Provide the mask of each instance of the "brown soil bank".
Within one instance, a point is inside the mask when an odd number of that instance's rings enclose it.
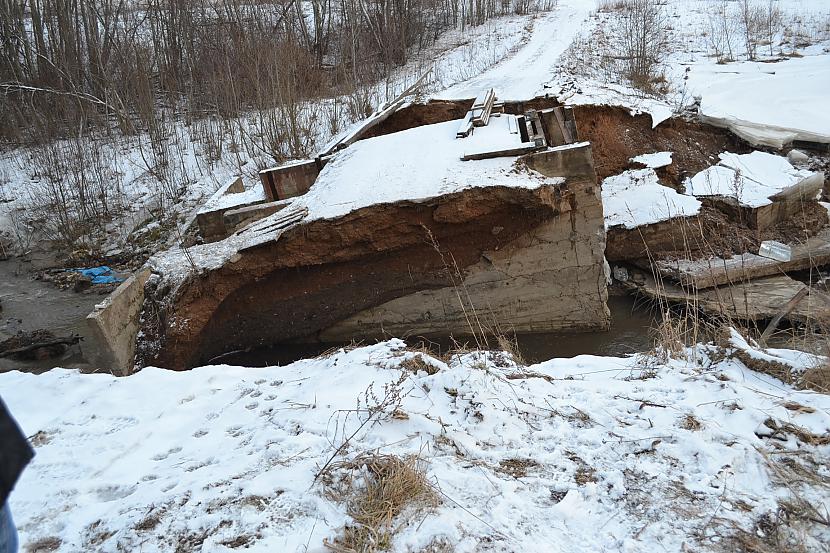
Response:
[[[393,133],[421,126],[462,119],[472,106],[474,99],[464,100],[431,100],[426,103],[413,103],[399,109],[383,121],[370,129],[359,138],[364,139]],[[512,102],[504,104],[504,112],[512,114],[522,114],[531,109],[544,109],[561,105],[555,98],[540,97],[524,102]]]
[[[632,115],[624,108],[605,106],[574,106],[580,141],[591,141],[597,174],[600,180],[618,174],[631,167],[630,158],[645,153],[664,151],[673,152],[673,164],[660,176],[670,184],[677,185],[685,178],[705,169],[719,161],[718,154],[727,151],[738,153],[748,153],[752,148],[728,131],[702,123],[681,118],[670,118],[653,129],[651,116],[646,114]]]
[[[241,251],[229,262],[215,270],[192,275],[174,294],[168,290],[163,279],[151,279],[145,289],[141,342],[137,343],[136,364],[183,369],[201,364],[224,352],[300,339],[317,339],[324,330],[328,337],[344,332],[351,337],[363,338],[410,330],[451,334],[467,332],[477,310],[484,326],[492,328],[493,318],[504,329],[545,332],[563,328],[589,330],[608,328],[603,259],[602,210],[592,166],[589,175],[531,190],[498,186],[471,189],[418,203],[405,201],[362,208],[338,219],[318,220],[292,227],[275,240]],[[543,160],[534,163],[540,170],[557,165]]]

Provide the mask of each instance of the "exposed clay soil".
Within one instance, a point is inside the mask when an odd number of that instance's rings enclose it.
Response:
[[[729,216],[711,205],[704,204],[698,216],[674,219],[633,229],[613,228],[608,230],[606,238],[606,257],[609,262],[630,261],[651,257],[666,259],[678,258],[693,259],[712,256],[728,257],[745,252],[757,252],[761,242],[767,240],[775,240],[786,243],[799,243],[816,234],[828,224],[828,211],[817,202],[805,202],[800,216],[784,222],[774,227],[759,231],[742,226]]]
[[[673,118],[663,122],[653,130],[650,115],[631,115],[624,108],[604,106],[576,106],[574,110],[580,139],[591,142],[597,174],[600,180],[617,174],[635,166],[629,161],[633,157],[641,154],[663,151],[673,151],[673,164],[666,169],[658,172],[665,184],[677,187],[686,178],[718,162],[718,154],[727,151],[738,153],[747,153],[752,149],[741,140],[725,130],[698,122],[679,118]]]
[[[398,110],[382,122],[368,130],[361,138],[362,139],[385,135],[421,126],[462,119],[471,107],[474,99],[466,100],[432,100],[426,103],[416,103],[408,105]],[[539,110],[562,105],[554,98],[539,97],[528,101],[520,102],[512,102],[504,104],[504,112],[512,114],[523,114],[528,110],[535,109]]]
[[[449,101],[441,100],[433,100],[425,104],[419,103],[411,104],[398,110],[382,122],[368,130],[361,138],[362,139],[385,135],[421,126],[445,122],[463,118],[472,105],[473,99],[468,100]]]
[[[255,249],[243,251],[239,260],[202,276],[192,277],[175,298],[166,297],[164,291],[146,290],[148,301],[158,306],[175,304],[175,312],[160,311],[159,327],[143,329],[148,347],[139,346],[136,362],[184,370],[228,351],[277,343],[310,336],[358,312],[414,292],[453,285],[465,268],[479,261],[483,252],[495,250],[530,232],[546,220],[570,209],[569,190],[561,185],[556,196],[546,188],[535,190],[489,187],[447,195],[425,203],[402,202],[359,209],[337,220],[321,220],[287,230],[280,238]],[[160,338],[161,350],[155,351],[152,338]],[[187,325],[170,325],[174,317]]]

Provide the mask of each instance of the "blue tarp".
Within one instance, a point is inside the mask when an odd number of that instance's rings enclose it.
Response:
[[[87,277],[91,278],[92,284],[107,284],[124,282],[125,278],[116,276],[110,268],[106,266],[98,266],[100,267],[86,268],[72,269],[72,271],[78,272]]]

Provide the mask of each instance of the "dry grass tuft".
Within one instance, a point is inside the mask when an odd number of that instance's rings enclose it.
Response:
[[[685,349],[689,331],[687,317],[675,317],[669,310],[665,310],[660,321],[653,330],[656,349],[656,357],[660,362],[667,363],[669,359],[678,358],[682,355]]]
[[[681,428],[691,431],[699,431],[702,427],[702,423],[692,414],[687,414],[684,418],[681,424]]]
[[[502,334],[498,334],[496,338],[499,350],[500,350],[510,355],[517,366],[528,366],[522,355],[519,347],[517,338],[515,337],[511,339]]]
[[[754,371],[770,375],[788,384],[792,384],[795,382],[792,367],[786,364],[775,361],[759,359],[740,349],[734,349],[733,357],[739,360],[748,368]]]
[[[788,440],[787,435],[793,435],[802,443],[814,446],[819,446],[830,445],[830,433],[820,434],[815,434],[804,428],[788,422],[779,423],[775,419],[769,418],[764,421],[764,425],[772,431],[769,437],[777,439]]]
[[[422,354],[418,354],[414,356],[406,359],[400,363],[400,367],[416,375],[419,371],[423,371],[430,375],[434,375],[440,370],[435,366],[425,361]]]
[[[520,478],[526,476],[529,469],[535,468],[539,465],[536,461],[529,459],[512,458],[500,461],[500,472],[506,473],[514,478]]]
[[[596,472],[591,466],[584,465],[577,468],[574,475],[575,482],[579,485],[584,485],[588,483],[592,483],[597,481]]]
[[[332,499],[346,503],[349,516],[353,519],[353,523],[345,527],[342,535],[331,542],[325,540],[324,544],[328,549],[342,553],[369,553],[388,550],[397,531],[407,521],[397,519],[406,513],[411,516],[424,509],[437,505],[437,496],[426,476],[421,460],[416,456],[403,457],[373,453],[367,453],[350,460],[331,464],[323,476],[327,494]]]
[[[802,387],[826,394],[830,394],[830,360],[825,360],[824,362],[808,369],[803,374],[800,383]]]

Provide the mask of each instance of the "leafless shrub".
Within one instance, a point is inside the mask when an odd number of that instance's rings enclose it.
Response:
[[[757,5],[751,0],[739,0],[739,18],[743,35],[745,49],[747,57],[751,60],[755,60],[757,56],[757,52],[760,40],[762,40],[768,30],[768,25],[765,20],[766,16],[765,10],[761,6]]]
[[[664,5],[655,0],[622,0],[618,9],[614,3],[615,12],[611,29],[609,33],[605,58],[610,69],[631,83],[635,87],[648,93],[654,92],[662,74],[662,64],[670,49],[670,33],[669,18]]]

